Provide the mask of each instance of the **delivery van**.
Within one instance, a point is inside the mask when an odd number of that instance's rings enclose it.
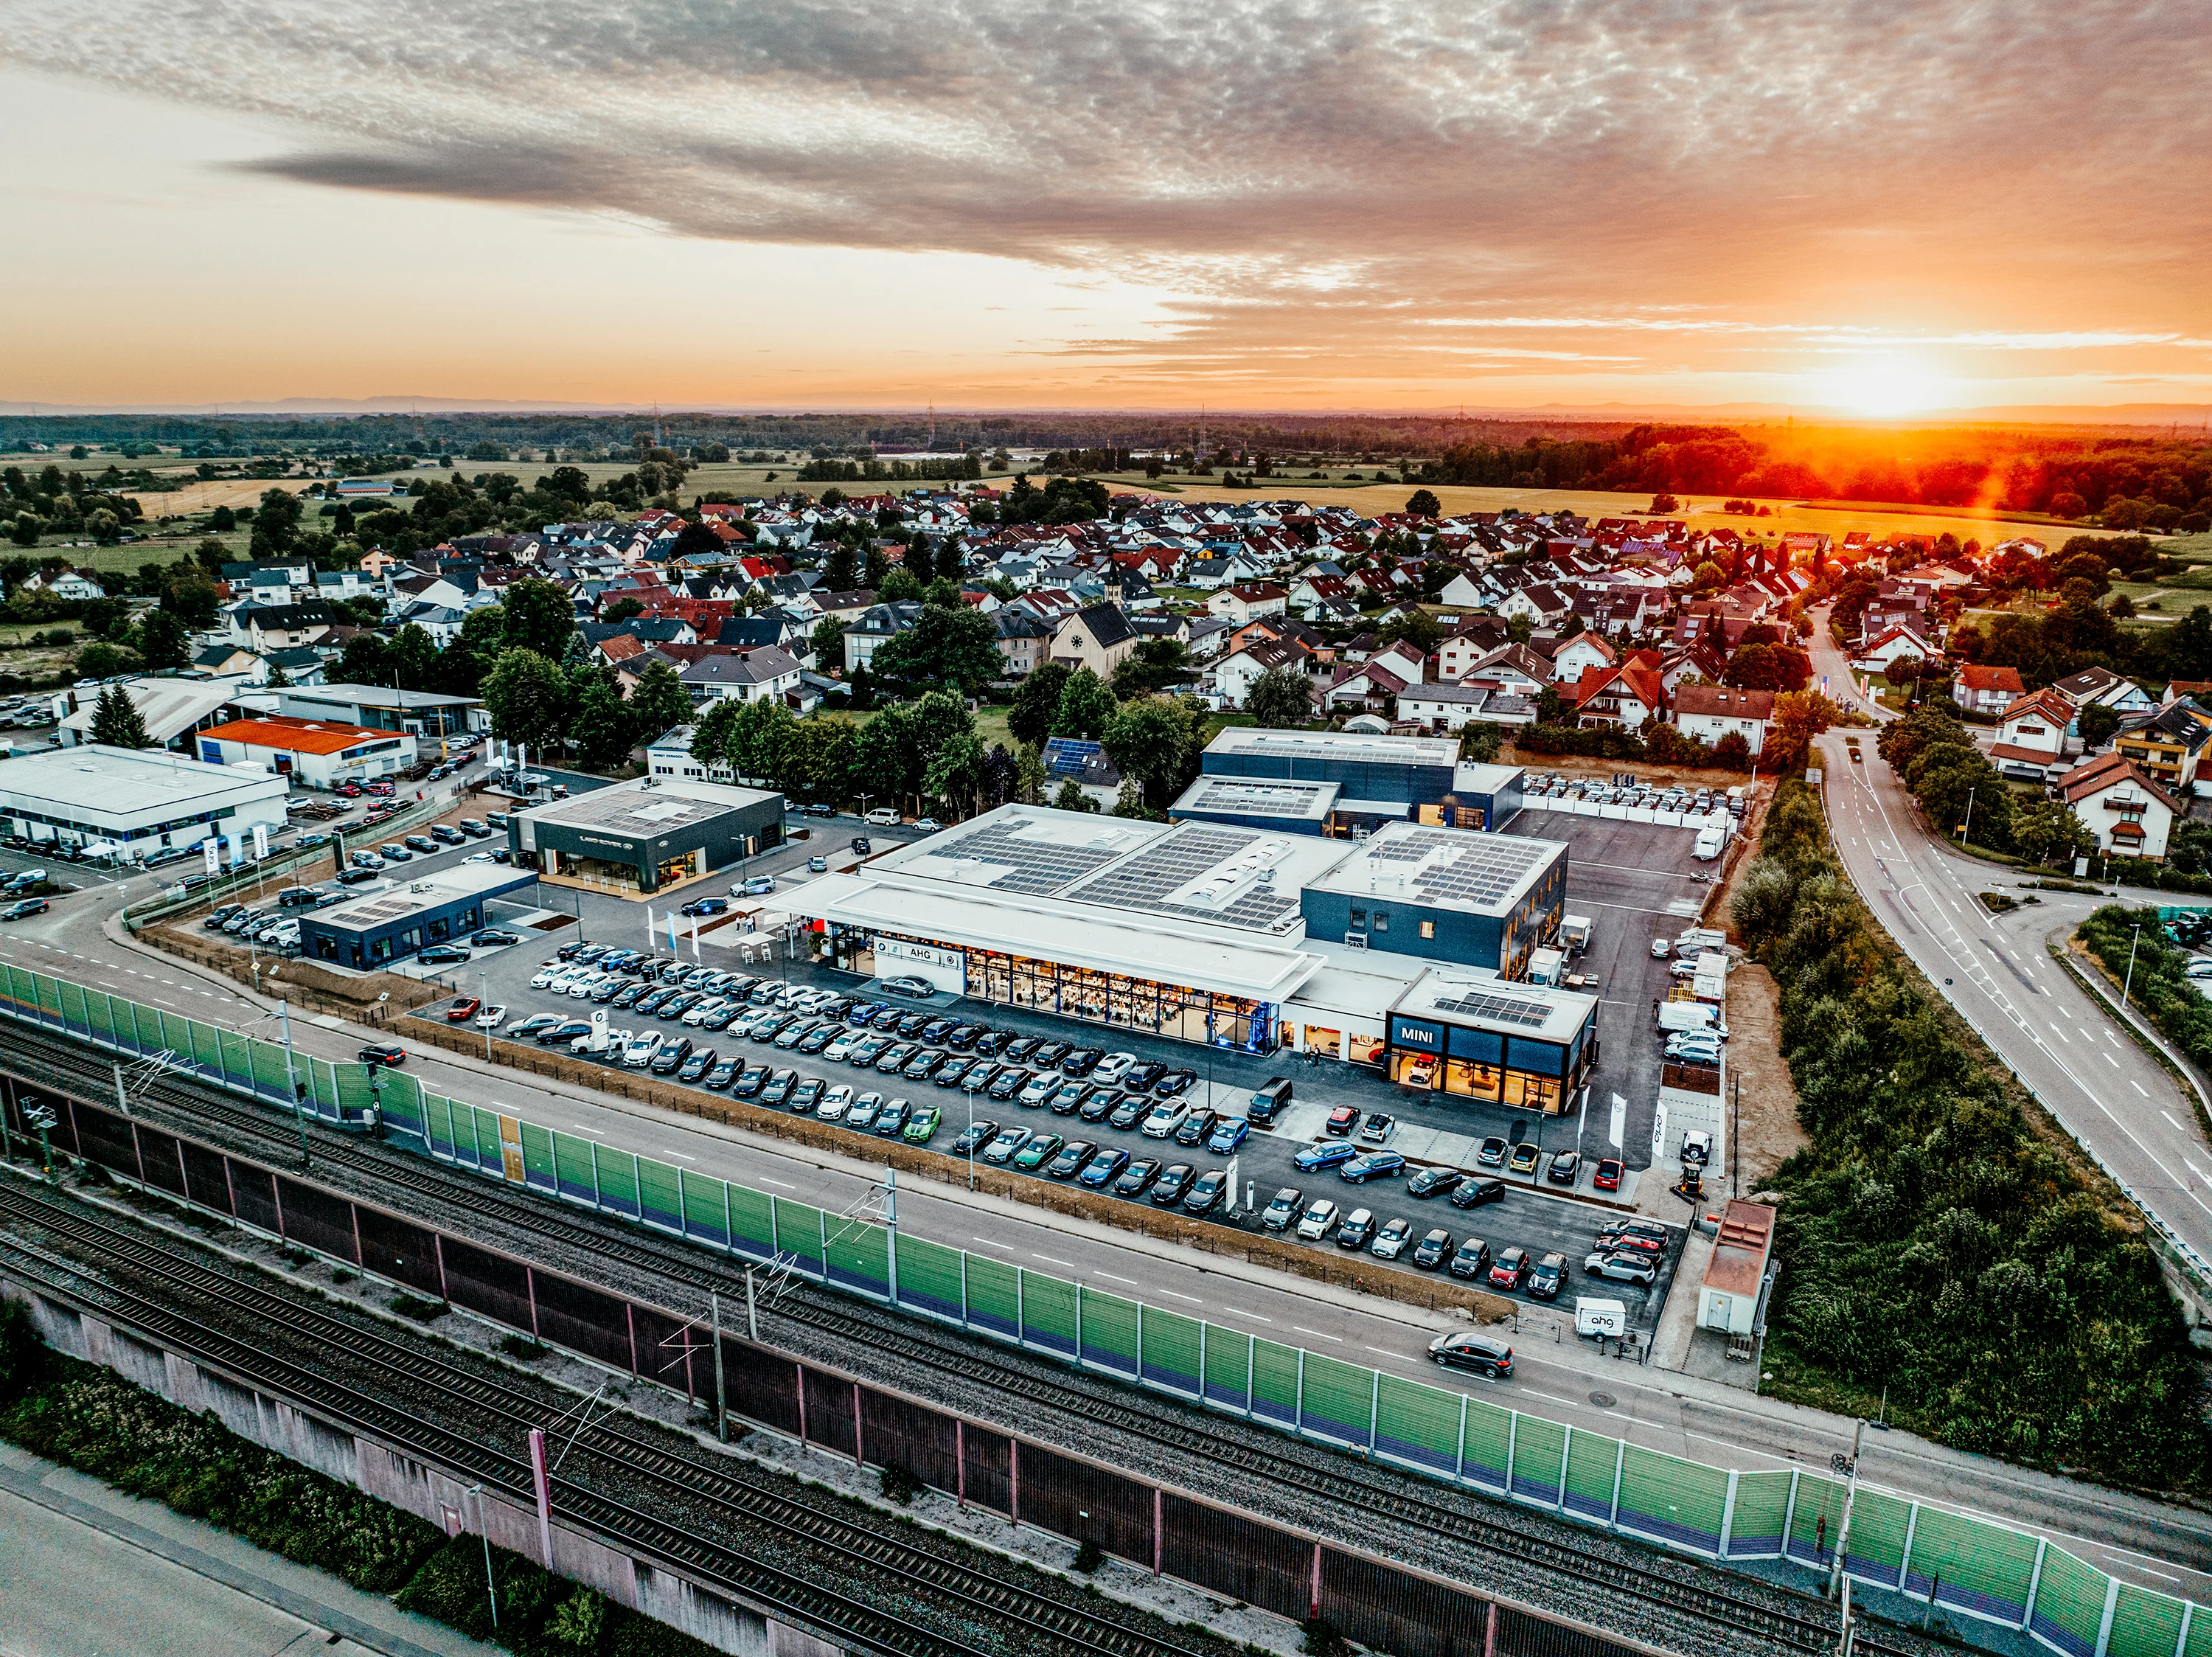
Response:
[[[1277,1076],[1270,1078],[1253,1093],[1248,1109],[1248,1118],[1254,1125],[1267,1125],[1290,1103],[1292,1096],[1292,1083],[1288,1077]]]

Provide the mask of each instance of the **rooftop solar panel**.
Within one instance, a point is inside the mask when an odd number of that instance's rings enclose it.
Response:
[[[1528,1028],[1540,1028],[1549,1018],[1551,1009],[1547,1005],[1492,994],[1470,994],[1458,996],[1437,998],[1432,1004],[1437,1010],[1459,1014],[1494,1022],[1514,1025]]]

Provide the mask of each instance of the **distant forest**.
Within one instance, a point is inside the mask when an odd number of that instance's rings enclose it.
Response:
[[[937,417],[934,448],[986,453],[1011,448],[1202,454],[1218,463],[1383,462],[1424,483],[1990,507],[2077,518],[2129,500],[2160,516],[2212,510],[2212,438],[2203,432],[2160,435],[2050,427],[1894,429],[1793,424],[1690,425],[1571,420],[1332,416],[1189,417],[1060,414]],[[0,448],[162,445],[192,457],[286,457],[334,462],[450,454],[465,459],[635,460],[654,423],[639,416],[441,413],[419,415],[167,417],[157,416],[0,417]],[[661,443],[706,460],[799,453],[821,463],[914,453],[931,442],[933,429],[925,416],[674,414],[659,416]]]

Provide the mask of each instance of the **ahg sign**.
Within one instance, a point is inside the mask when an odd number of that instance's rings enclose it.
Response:
[[[925,978],[941,990],[954,994],[965,994],[965,958],[960,951],[908,941],[878,937],[874,947],[878,976],[889,977],[908,972]]]

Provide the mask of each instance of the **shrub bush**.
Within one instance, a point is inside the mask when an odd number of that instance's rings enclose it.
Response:
[[[1780,1277],[1769,1360],[1778,1371],[1775,1392],[1839,1408],[1865,1409],[1886,1386],[1891,1419],[1954,1447],[2141,1488],[2206,1489],[2212,1440],[2198,1406],[2199,1368],[2144,1236],[2141,1213],[2029,1109],[1986,1051],[1872,923],[1831,857],[1823,814],[1803,783],[1784,783],[1732,913],[1747,947],[1781,985],[1782,1042],[1811,1143],[1778,1170]]]

